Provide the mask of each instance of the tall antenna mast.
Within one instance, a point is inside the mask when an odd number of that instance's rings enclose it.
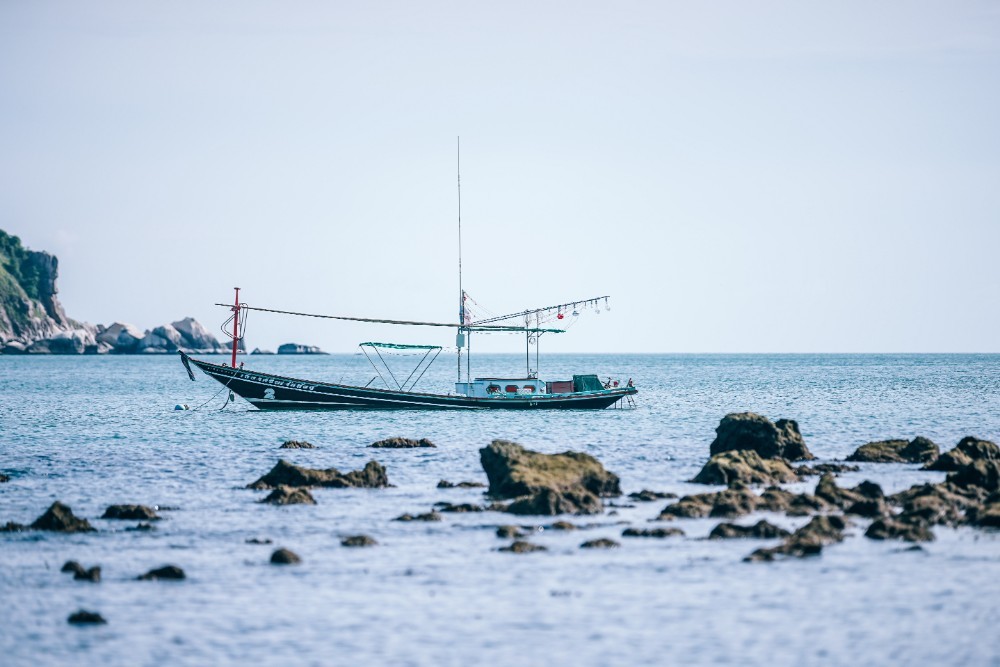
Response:
[[[457,139],[457,184],[458,206],[458,270],[460,294],[459,325],[465,325],[465,303],[464,292],[462,282],[462,248],[461,225],[461,188],[460,165],[460,135]],[[457,381],[461,383],[462,350],[464,339],[463,330],[459,328],[456,343],[458,357],[457,360]]]

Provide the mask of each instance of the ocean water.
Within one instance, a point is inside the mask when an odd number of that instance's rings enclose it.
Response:
[[[556,355],[543,359],[542,378],[561,379],[579,371],[634,380],[640,391],[635,410],[564,412],[257,412],[241,401],[226,405],[217,384],[200,374],[192,384],[176,357],[0,357],[0,470],[12,478],[0,487],[0,522],[30,523],[58,498],[98,528],[97,534],[65,535],[32,532],[0,534],[0,664],[146,665],[161,664],[621,665],[706,664],[773,665],[1000,664],[1000,533],[936,527],[937,540],[914,552],[908,544],[864,539],[865,520],[856,520],[846,541],[811,559],[745,564],[742,557],[772,541],[705,541],[716,520],[677,520],[687,536],[650,540],[621,538],[624,526],[647,527],[669,501],[631,503],[623,496],[603,516],[567,518],[588,528],[571,532],[539,530],[530,539],[549,551],[522,555],[500,553],[497,524],[547,525],[556,519],[515,517],[492,512],[444,515],[442,523],[394,523],[402,512],[426,512],[438,501],[483,503],[481,489],[436,489],[439,479],[485,481],[477,450],[500,436],[544,452],[587,451],[620,476],[625,493],[647,488],[678,493],[711,490],[687,482],[704,464],[717,422],[725,413],[747,410],[797,420],[810,449],[823,461],[841,459],[866,441],[925,435],[947,450],[967,435],[1000,440],[1000,355]],[[265,493],[243,488],[283,458],[304,466],[355,469],[374,457],[386,466],[393,489],[316,489],[317,506],[275,507],[256,503]],[[250,357],[248,366],[284,375],[365,384],[373,374],[363,356],[334,355],[325,357]],[[869,478],[891,492],[944,477],[913,465],[869,464],[837,480],[844,487]],[[100,520],[106,505],[136,503],[169,507],[152,532],[125,531],[135,523]],[[523,356],[477,356],[475,374],[523,373]],[[437,449],[373,450],[366,445],[390,436],[428,437]],[[58,570],[68,558],[103,567],[101,584],[79,582]],[[455,378],[454,360],[441,358],[420,385],[446,391]],[[166,563],[181,566],[189,577],[183,582],[136,582],[136,576]],[[70,627],[66,616],[80,608],[100,612],[109,622],[101,627]],[[267,560],[276,547],[289,547],[303,558],[298,566],[274,567]],[[362,550],[339,546],[343,536],[371,534],[380,545]],[[580,550],[580,542],[602,536],[620,541],[618,550]],[[748,524],[763,517],[792,529],[807,520],[761,514],[739,520]],[[309,440],[316,450],[278,450],[285,439]],[[176,403],[204,406],[195,411],[173,411]],[[272,539],[273,545],[247,544],[249,538]]]

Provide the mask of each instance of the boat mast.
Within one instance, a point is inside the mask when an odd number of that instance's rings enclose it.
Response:
[[[235,287],[235,300],[233,308],[234,317],[233,318],[233,342],[231,362],[232,367],[236,369],[236,360],[239,337],[239,287]]]
[[[457,382],[461,382],[462,350],[464,339],[463,331],[462,327],[465,323],[465,300],[462,282],[462,249],[461,226],[461,191],[460,168],[460,135],[457,139],[457,184],[458,206],[458,266],[459,288],[460,305],[459,314],[459,323],[460,327],[456,336],[457,358]]]

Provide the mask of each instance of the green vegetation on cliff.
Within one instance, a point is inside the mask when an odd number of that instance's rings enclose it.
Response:
[[[41,297],[41,287],[43,279],[40,273],[38,264],[28,261],[29,251],[23,247],[19,238],[0,230],[0,294],[5,297],[19,286],[27,297],[38,301]]]

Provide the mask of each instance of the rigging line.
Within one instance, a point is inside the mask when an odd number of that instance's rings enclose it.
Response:
[[[525,330],[521,327],[501,326],[463,325],[462,324],[396,320],[375,318],[362,318],[356,317],[315,314],[247,306],[247,310],[280,314],[347,321],[416,326],[425,326],[457,328],[480,332],[521,332]],[[213,305],[232,308],[231,304],[217,303]],[[545,332],[561,332],[561,330],[549,329]]]
[[[478,321],[471,323],[474,325],[484,325],[499,321],[527,316],[540,312],[567,308],[571,306],[575,308],[579,305],[585,305],[591,302],[596,302],[602,299],[609,299],[611,296],[600,296],[551,306],[528,310]]]

